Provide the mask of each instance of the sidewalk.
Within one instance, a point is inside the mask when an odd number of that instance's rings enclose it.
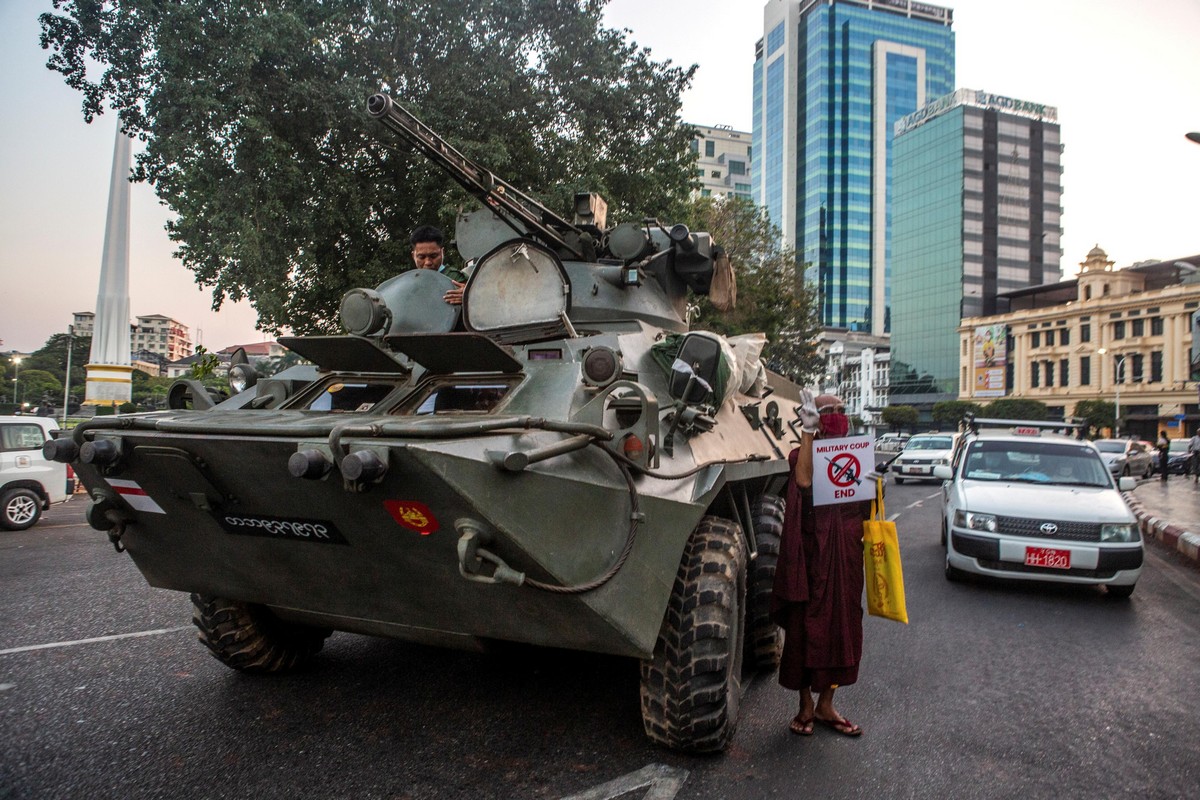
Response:
[[[1175,475],[1167,481],[1161,481],[1158,477],[1140,482],[1138,487],[1132,492],[1124,493],[1125,499],[1138,518],[1144,537],[1154,537],[1200,565],[1200,484],[1194,483],[1190,477]]]

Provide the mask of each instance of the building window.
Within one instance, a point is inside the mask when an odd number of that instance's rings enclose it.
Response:
[[[1060,345],[1066,346],[1070,344],[1070,332],[1068,328],[1064,328],[1060,330]]]
[[[1144,319],[1134,319],[1131,324],[1132,326],[1132,336],[1139,337],[1144,335]]]
[[[705,157],[714,157],[715,153],[715,143],[712,141],[705,141]]]
[[[1154,317],[1150,319],[1151,329],[1151,335],[1158,336],[1163,335],[1163,321],[1161,317]]]
[[[1118,321],[1113,323],[1113,338],[1119,340],[1124,339],[1126,335],[1125,330],[1125,325],[1124,321]]]
[[[730,175],[746,175],[746,166],[745,162],[734,160],[730,160],[728,163]]]
[[[1038,388],[1040,385],[1040,362],[1034,360],[1030,365],[1031,371],[1030,376],[1031,388]]]
[[[1061,359],[1059,363],[1059,385],[1063,387],[1069,386],[1069,359]]]
[[[1044,362],[1045,364],[1045,383],[1048,388],[1054,386],[1054,363],[1048,360]]]
[[[1090,285],[1085,287],[1084,293],[1085,295],[1084,299],[1089,301],[1092,297],[1092,288]]]
[[[1040,347],[1041,343],[1041,336],[1040,331],[1036,331],[1031,334],[1031,348],[1036,348]]]
[[[701,192],[701,196],[704,197],[710,197],[712,193],[711,194],[711,190],[707,189],[702,189]]]
[[[1132,357],[1132,381],[1136,383],[1143,381],[1144,356],[1140,354],[1134,354]]]
[[[1150,383],[1162,383],[1163,379],[1163,355],[1162,351],[1153,351],[1151,354],[1151,366]]]
[[[719,179],[723,176],[720,170],[711,170],[710,176],[715,179]]]
[[[1090,329],[1090,324],[1084,324],[1080,326],[1080,338],[1081,342],[1091,342]]]
[[[690,144],[690,148],[692,152],[698,154],[699,150],[699,139],[693,139]]]
[[[1081,386],[1085,386],[1090,385],[1090,356],[1081,356],[1079,365],[1080,369],[1079,382]]]

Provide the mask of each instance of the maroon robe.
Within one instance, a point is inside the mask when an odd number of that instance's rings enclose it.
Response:
[[[778,680],[787,689],[811,688],[816,691],[855,683],[862,652],[862,595],[864,586],[863,523],[870,516],[870,501],[814,506],[812,490],[798,487],[789,473],[785,519],[771,602],[772,619],[784,629],[785,639]],[[789,454],[789,463],[794,471],[799,449]]]

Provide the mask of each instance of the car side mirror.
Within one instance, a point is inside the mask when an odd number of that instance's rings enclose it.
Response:
[[[1119,478],[1118,485],[1120,491],[1125,492],[1134,491],[1137,487],[1137,479],[1131,476],[1128,476]]]
[[[942,480],[951,480],[953,477],[953,471],[952,467],[945,465],[938,465],[933,467],[933,477]]]

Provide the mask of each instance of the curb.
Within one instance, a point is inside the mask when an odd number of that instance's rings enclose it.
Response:
[[[1151,516],[1145,509],[1142,503],[1129,492],[1122,493],[1127,504],[1137,517],[1143,536],[1155,538],[1190,559],[1200,564],[1200,534],[1185,530],[1167,521]]]

